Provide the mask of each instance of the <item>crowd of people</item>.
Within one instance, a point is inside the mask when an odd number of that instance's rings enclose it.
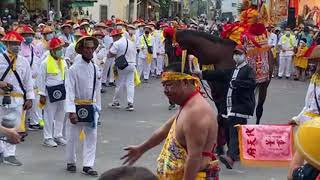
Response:
[[[35,28],[29,24],[16,22],[6,29],[0,27],[0,101],[2,105],[0,109],[1,126],[0,130],[6,137],[0,141],[0,162],[20,167],[22,163],[16,156],[16,146],[27,134],[27,130],[43,130],[43,145],[49,148],[66,145],[66,171],[73,173],[77,172],[76,159],[76,143],[83,138],[82,172],[90,176],[99,176],[94,167],[96,156],[97,128],[101,123],[102,104],[101,99],[108,87],[115,86],[113,101],[107,106],[117,109],[121,108],[120,99],[125,95],[122,90],[126,88],[126,101],[125,110],[134,112],[134,103],[135,87],[141,83],[150,83],[150,78],[161,78],[165,93],[169,101],[169,110],[176,109],[176,105],[180,106],[180,110],[141,145],[126,147],[127,154],[123,158],[125,164],[132,165],[147,151],[165,141],[158,160],[157,177],[144,168],[128,167],[113,169],[101,175],[101,180],[123,176],[150,179],[182,179],[186,180],[203,179],[218,179],[220,169],[215,151],[219,151],[219,159],[228,169],[232,169],[234,162],[239,161],[239,148],[237,124],[246,124],[253,115],[255,104],[254,92],[256,85],[255,73],[246,60],[247,49],[241,45],[236,46],[233,52],[234,68],[227,70],[215,70],[210,66],[200,67],[197,57],[187,54],[187,67],[182,72],[183,51],[175,40],[175,31],[179,29],[202,30],[195,22],[188,25],[174,21],[146,22],[140,18],[130,24],[114,18],[93,25],[86,17],[77,22],[66,20],[61,24],[39,23]],[[318,41],[318,30],[300,26],[294,30],[268,26],[268,43],[272,48],[273,56],[280,65],[275,76],[304,80],[308,77],[312,77],[306,100],[305,109],[289,123],[306,128],[303,123],[319,115],[318,86],[320,66],[308,61],[304,54]],[[225,97],[223,107],[216,114],[205,99],[201,89],[202,80],[215,81],[225,83]],[[229,122],[226,130],[228,151],[226,155],[219,145],[218,132],[220,128],[217,119],[221,116]],[[296,160],[293,166],[303,166],[303,147],[296,155]],[[297,172],[296,167],[291,169],[289,176]],[[8,126],[8,121],[13,122],[12,127]],[[20,134],[10,128],[16,127]],[[312,162],[313,167],[317,167],[317,163]]]

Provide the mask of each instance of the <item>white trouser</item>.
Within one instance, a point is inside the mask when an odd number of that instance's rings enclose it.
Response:
[[[91,127],[88,123],[82,122],[76,124],[72,124],[68,119],[67,126],[67,134],[66,155],[66,159],[67,163],[76,163],[76,150],[79,148],[75,147],[79,144],[80,137],[79,139],[80,133],[83,130],[85,134],[85,138],[83,144],[83,166],[86,167],[93,167],[95,160],[96,153],[97,133],[97,129],[96,125],[95,128]],[[96,120],[98,117],[97,112],[95,118]]]
[[[291,75],[291,68],[292,56],[280,56],[279,59],[279,69],[278,76],[281,77],[284,75],[287,77],[290,77]]]
[[[21,106],[17,106],[19,107],[11,108],[0,107],[0,122],[6,116],[15,119],[15,121],[14,123],[16,128],[19,127],[22,117],[22,111],[23,107]],[[12,144],[1,141],[0,142],[0,153],[4,153],[4,157],[13,156],[15,156],[16,149],[16,145],[12,145]]]
[[[44,110],[44,122],[45,120],[43,132],[44,136],[44,139],[54,138],[63,137],[63,130],[65,115],[64,105],[64,101],[60,101],[52,103],[51,104],[49,100],[47,97],[46,104]]]
[[[141,78],[142,72],[143,74],[144,79],[149,79],[150,72],[151,66],[152,65],[147,63],[147,59],[145,58],[139,58],[138,65],[138,72]]]
[[[27,111],[27,115],[29,120],[30,118],[30,123],[31,125],[35,125],[39,123],[39,120],[43,119],[42,114],[42,110],[38,107],[39,99],[40,96],[38,95],[36,95],[36,99],[32,100],[33,104],[31,109]]]
[[[155,58],[153,58],[151,65],[151,74],[156,74],[157,66],[157,59]]]
[[[113,102],[120,102],[121,94],[123,88],[126,87],[127,93],[127,99],[128,103],[133,103],[134,101],[134,92],[135,88],[134,81],[134,76],[135,66],[129,64],[129,66],[122,70],[119,70],[118,68],[118,78],[116,82],[115,94],[114,95]]]
[[[156,60],[156,73],[157,75],[161,75],[162,71],[163,73],[164,60],[164,56],[162,55],[158,55],[157,59]]]
[[[114,82],[114,76],[113,69],[115,61],[112,59],[113,60],[107,59],[106,64],[105,62],[102,74],[102,83],[107,83],[108,80],[110,83]]]

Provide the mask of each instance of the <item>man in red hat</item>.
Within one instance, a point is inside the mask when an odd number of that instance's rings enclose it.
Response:
[[[126,108],[127,111],[133,111],[134,109],[133,105],[134,101],[134,75],[136,68],[135,69],[136,61],[136,50],[134,44],[129,40],[125,37],[122,36],[123,32],[119,29],[116,29],[112,31],[111,36],[113,37],[114,41],[114,42],[109,51],[108,57],[115,57],[115,66],[117,69],[118,74],[118,78],[116,84],[115,92],[113,100],[113,103],[109,104],[110,107],[119,109],[121,107],[120,104],[120,98],[122,90],[122,88],[126,87],[127,91],[127,97],[128,105]],[[117,61],[121,61],[122,60],[127,62],[127,66],[123,66],[117,65]]]
[[[93,169],[96,154],[97,132],[97,122],[99,118],[99,111],[101,111],[100,92],[101,84],[100,80],[101,76],[98,70],[98,66],[93,63],[95,61],[94,52],[99,44],[98,39],[88,36],[83,37],[77,42],[75,50],[81,56],[81,60],[76,63],[69,68],[66,84],[67,91],[66,108],[66,112],[69,113],[69,117],[70,121],[67,122],[67,143],[66,150],[67,172],[76,173],[76,146],[79,140],[79,135],[82,130],[85,134],[82,160],[83,169],[83,173],[90,176],[98,176],[98,172]]]
[[[26,26],[21,26],[16,30],[24,37],[25,41],[21,44],[21,55],[27,59],[31,69],[32,73],[32,77],[34,81],[34,87],[36,94],[35,93],[36,98],[33,102],[34,106],[28,111],[28,118],[30,121],[29,126],[29,130],[41,130],[42,128],[39,123],[42,119],[43,120],[41,111],[36,104],[39,100],[37,93],[37,83],[36,85],[38,73],[41,62],[41,59],[36,55],[35,50],[36,49],[34,43],[33,45],[34,35],[35,33],[31,27],[24,25]]]
[[[50,52],[49,54],[41,64],[39,73],[38,82],[40,98],[40,104],[44,105],[44,118],[45,122],[44,129],[43,133],[44,137],[43,145],[49,147],[57,147],[57,145],[65,145],[67,141],[63,138],[62,129],[63,131],[65,113],[64,106],[64,101],[66,97],[65,83],[65,79],[66,75],[67,65],[63,57],[63,50],[64,42],[58,38],[54,38],[49,41],[48,48]]]
[[[255,73],[253,69],[247,64],[246,57],[246,51],[240,44],[235,48],[233,58],[236,64],[236,68],[228,70],[215,70],[203,71],[202,74],[203,79],[208,81],[229,82],[226,89],[224,89],[226,98],[225,105],[222,111],[222,117],[226,119],[227,124],[226,129],[226,134],[229,140],[228,145],[228,150],[227,155],[220,155],[220,161],[225,164],[228,169],[232,169],[235,161],[239,161],[239,149],[238,134],[237,129],[234,125],[241,124],[239,125],[247,124],[248,119],[252,118],[254,112],[255,104],[255,96],[254,91],[256,83],[255,82]]]
[[[0,54],[0,81],[6,82],[8,87],[5,89],[0,89],[0,102],[2,102],[2,106],[0,108],[0,120],[10,120],[16,128],[20,125],[20,121],[25,117],[24,111],[29,110],[32,106],[32,100],[35,99],[34,91],[33,87],[32,74],[29,63],[20,53],[20,46],[24,39],[21,35],[14,31],[6,34],[1,40],[7,47],[7,52]],[[0,158],[4,160],[4,162],[8,164],[17,166],[21,166],[22,164],[15,156],[16,146],[8,143],[2,143],[0,146]]]

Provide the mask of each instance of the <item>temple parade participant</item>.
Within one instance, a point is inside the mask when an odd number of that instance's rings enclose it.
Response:
[[[136,146],[130,146],[124,149],[128,152],[122,159],[125,159],[124,164],[132,165],[147,151],[158,145],[164,140],[166,140],[158,159],[158,165],[157,172],[159,180],[175,180],[218,179],[218,172],[219,168],[216,161],[213,153],[215,148],[217,136],[217,124],[216,115],[209,104],[198,91],[199,83],[199,79],[192,76],[187,73],[181,73],[181,64],[170,64],[162,76],[162,82],[166,96],[173,102],[181,106],[179,112],[167,121],[162,127],[155,131],[153,135],[145,142]]]
[[[101,109],[101,104],[98,97],[101,86],[100,75],[98,68],[93,62],[94,58],[93,54],[99,44],[98,40],[95,37],[85,36],[78,41],[75,49],[77,53],[81,54],[82,61],[76,63],[69,69],[66,84],[67,89],[66,112],[69,113],[69,117],[70,121],[67,122],[67,144],[66,151],[67,171],[72,173],[76,172],[76,145],[79,140],[80,131],[84,131],[85,135],[83,146],[83,173],[90,176],[98,176],[98,172],[93,169],[96,154],[97,132],[97,121],[99,117],[99,112]]]
[[[41,63],[41,59],[37,56],[36,57],[35,49],[35,45],[33,44],[34,36],[35,33],[32,28],[26,25],[25,25],[18,28],[17,31],[19,33],[23,36],[25,40],[21,45],[21,55],[27,60],[30,65],[30,66],[32,73],[32,77],[34,86],[35,96],[36,97],[33,101],[33,107],[29,110],[27,114],[30,121],[28,126],[29,130],[39,130],[43,129],[42,125],[40,125],[43,120],[42,113],[41,109],[37,106],[39,99],[37,84],[37,80],[39,69]]]
[[[1,40],[7,47],[7,52],[1,54],[0,59],[0,81],[3,81],[12,85],[10,88],[2,89],[0,91],[0,100],[3,106],[0,107],[0,118],[3,119],[4,118],[9,119],[14,122],[16,128],[18,127],[25,117],[24,111],[29,110],[32,106],[32,100],[35,99],[32,78],[32,73],[28,62],[20,53],[20,46],[24,39],[21,35],[14,31],[6,34]],[[15,157],[16,151],[16,146],[5,142],[0,142],[0,157],[4,163],[16,166],[20,166],[23,164]]]
[[[50,52],[46,59],[42,62],[40,67],[38,84],[40,97],[40,104],[44,105],[44,118],[45,122],[44,129],[43,133],[44,137],[43,145],[49,147],[57,147],[57,145],[65,146],[66,142],[63,136],[64,119],[65,115],[64,105],[66,96],[65,81],[66,75],[67,65],[63,57],[63,49],[62,49],[64,45],[63,41],[58,38],[54,38],[49,41],[48,48]]]

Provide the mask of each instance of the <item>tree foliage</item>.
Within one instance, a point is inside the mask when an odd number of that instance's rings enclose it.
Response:
[[[160,16],[163,17],[167,17],[169,15],[169,11],[171,2],[171,0],[159,0],[160,8]]]

